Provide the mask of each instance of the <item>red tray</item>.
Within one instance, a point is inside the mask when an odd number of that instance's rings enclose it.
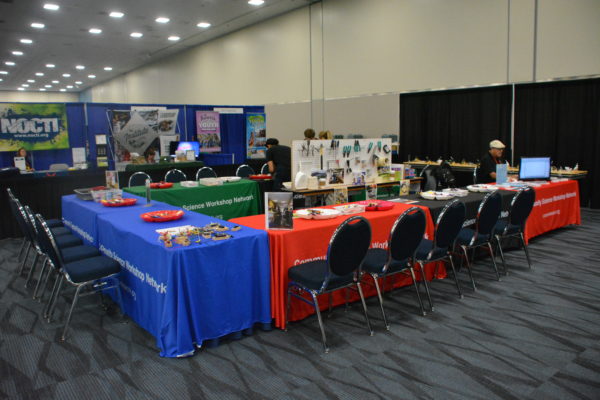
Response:
[[[163,222],[177,220],[183,217],[185,211],[179,210],[158,210],[160,211],[155,211],[142,214],[140,216],[144,221],[149,222]]]
[[[162,181],[160,182],[150,183],[150,188],[155,189],[162,189],[171,188],[173,185],[173,183],[169,182],[162,182]]]
[[[102,205],[106,206],[107,207],[113,207],[130,206],[136,204],[137,200],[138,199],[132,198],[123,198],[125,199],[111,200],[101,200]]]
[[[366,211],[385,211],[394,208],[395,204],[395,203],[387,201],[379,200],[365,200],[358,203],[366,206]]]
[[[258,174],[254,175],[249,175],[248,178],[254,180],[265,180],[272,179],[272,176],[268,174]]]

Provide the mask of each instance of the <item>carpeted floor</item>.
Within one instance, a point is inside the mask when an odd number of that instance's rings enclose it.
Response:
[[[40,316],[42,305],[31,299],[30,291],[24,288],[24,278],[15,276],[20,240],[0,240],[0,398],[55,399],[187,399],[403,399],[600,399],[600,212],[583,209],[583,226],[562,229],[535,239],[530,247],[535,269],[529,271],[522,250],[508,252],[510,274],[499,282],[494,279],[486,259],[475,263],[478,292],[469,290],[467,273],[460,273],[466,298],[458,299],[453,285],[449,280],[433,282],[432,289],[436,311],[424,317],[419,315],[412,288],[396,291],[385,299],[391,331],[384,330],[375,298],[367,300],[376,335],[369,337],[358,303],[346,312],[342,306],[325,319],[331,352],[323,355],[317,322],[314,317],[292,324],[289,331],[258,332],[252,336],[211,349],[204,349],[188,359],[165,359],[158,356],[154,338],[128,319],[102,310],[97,296],[86,297],[75,311],[70,338],[64,343],[59,342],[61,323],[45,323]],[[56,320],[60,320],[66,307],[64,298],[58,310]]]

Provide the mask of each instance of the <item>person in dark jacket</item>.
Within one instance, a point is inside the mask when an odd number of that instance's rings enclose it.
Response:
[[[496,165],[505,163],[504,159],[502,158],[505,146],[500,140],[492,140],[489,145],[489,151],[483,155],[480,161],[480,165],[477,172],[477,183],[490,183],[496,181]]]
[[[273,191],[280,191],[284,182],[291,180],[291,150],[289,146],[279,145],[278,139],[270,138],[266,142],[267,151],[266,152],[266,157],[269,171],[273,176]]]

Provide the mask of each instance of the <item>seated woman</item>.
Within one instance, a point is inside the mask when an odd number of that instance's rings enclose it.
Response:
[[[145,151],[144,155],[146,162],[147,163],[151,164],[156,163],[156,151],[151,147],[150,147]]]
[[[25,161],[26,169],[28,171],[33,171],[33,169],[31,165],[31,161],[26,149],[23,147],[22,147],[18,149],[16,154],[15,157],[23,157]]]

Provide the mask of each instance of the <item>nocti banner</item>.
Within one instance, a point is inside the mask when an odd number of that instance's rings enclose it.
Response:
[[[0,103],[0,151],[16,151],[22,147],[28,150],[40,150],[63,149],[69,148],[68,125],[66,111],[66,105],[53,103],[45,104]]]
[[[203,152],[221,152],[220,122],[220,116],[219,112],[209,111],[196,111],[197,138],[200,145],[200,150]]]

